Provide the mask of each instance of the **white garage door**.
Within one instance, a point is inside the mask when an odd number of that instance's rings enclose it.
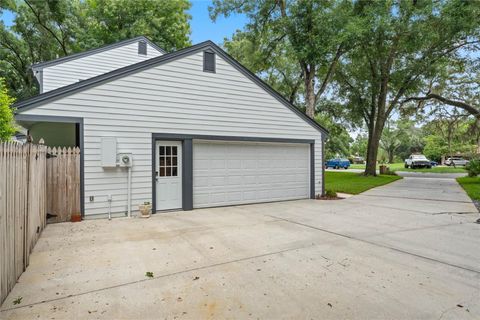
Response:
[[[261,143],[229,142],[217,142],[195,141],[193,148],[193,204],[194,208],[284,200],[309,198],[310,182],[310,146],[306,144]]]

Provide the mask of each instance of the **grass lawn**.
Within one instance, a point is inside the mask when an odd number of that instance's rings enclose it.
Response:
[[[461,177],[456,179],[459,183],[467,193],[472,200],[480,200],[480,177]]]
[[[460,167],[454,168],[456,167],[440,166],[433,167],[430,169],[412,169],[408,168],[408,169],[404,168],[404,163],[395,163],[386,165],[391,168],[389,170],[396,171],[421,172],[442,173],[465,173],[467,172],[464,167]],[[365,165],[363,164],[352,164],[349,168],[356,169],[365,169]],[[378,170],[378,165],[377,168]]]
[[[325,171],[325,186],[326,190],[333,190],[337,192],[352,194],[358,194],[372,188],[383,185],[387,184],[396,180],[400,179],[402,178],[398,176],[388,175],[380,175],[376,177],[368,176],[363,176],[362,174],[349,172],[341,172]]]

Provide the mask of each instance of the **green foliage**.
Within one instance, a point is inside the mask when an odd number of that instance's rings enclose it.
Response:
[[[326,159],[337,157],[348,157],[350,154],[350,144],[353,140],[350,136],[347,129],[345,124],[341,123],[337,123],[332,120],[328,115],[324,114],[320,114],[315,117],[315,121],[316,121],[326,127],[327,130],[329,130],[330,135],[328,139],[325,144]]]
[[[228,52],[241,61],[247,64],[251,61],[252,71],[262,75],[292,101],[301,101],[305,105],[306,113],[313,119],[316,105],[333,78],[333,74],[337,64],[342,55],[350,48],[355,37],[355,28],[350,27],[352,20],[353,5],[351,1],[313,1],[309,0],[289,1],[223,0],[214,0],[213,5],[210,9],[210,16],[214,20],[223,15],[227,17],[235,13],[245,14],[249,20],[243,31],[239,31],[230,41],[225,41],[225,46]],[[295,97],[298,93],[302,98]]]
[[[355,139],[351,145],[351,154],[360,156],[365,158],[367,153],[368,136],[361,134],[359,134]]]
[[[0,78],[0,141],[6,141],[10,139],[15,132],[14,122],[14,118],[12,110],[10,107],[14,100],[13,98],[9,96],[7,89],[6,90],[4,79]]]
[[[459,177],[461,178],[457,178],[457,181],[467,193],[471,199],[476,200],[480,200],[480,177]]]
[[[146,271],[145,276],[149,278],[153,278],[154,277],[154,273],[152,272],[147,272]]]
[[[339,172],[325,171],[325,187],[327,191],[329,189],[338,192],[352,194],[358,194],[375,187],[387,184],[402,178],[399,176],[384,175],[374,176],[365,176],[361,174],[349,172]]]
[[[17,297],[17,298],[13,300],[13,304],[16,305],[21,304],[23,297]]]
[[[334,191],[336,190],[330,189],[326,189],[325,192],[325,197],[332,198],[336,198],[337,196],[337,192]]]
[[[429,159],[435,161],[440,162],[442,157],[443,156],[447,154],[448,148],[443,138],[437,135],[429,135],[424,138],[425,144],[425,146],[423,150],[423,154]]]
[[[190,17],[186,12],[190,7],[190,2],[186,0],[167,0],[163,1],[151,0],[82,0],[18,1],[8,0],[0,3],[0,10],[8,8],[15,16],[14,22],[11,27],[7,27],[0,21],[0,76],[6,79],[7,87],[11,95],[18,99],[30,97],[38,92],[38,85],[30,69],[32,64],[53,59],[141,35],[147,36],[160,46],[168,51],[179,49],[190,45],[189,35],[190,31],[189,21]]]
[[[479,175],[480,173],[480,159],[473,159],[467,164],[466,168],[469,177],[475,177]]]
[[[339,88],[337,96],[347,102],[347,107],[353,112],[363,117],[369,131],[370,147],[367,158],[369,174],[374,174],[374,163],[377,159],[378,147],[385,123],[392,113],[399,110],[404,99],[428,87],[434,77],[449,74],[443,71],[452,63],[464,64],[469,50],[475,50],[470,42],[478,39],[480,28],[480,2],[453,0],[449,1],[359,1],[355,3],[356,17],[355,25],[358,33],[356,46],[344,55],[337,73]]]
[[[79,40],[91,47],[95,47],[107,43],[111,43],[141,35],[146,36],[166,51],[174,51],[185,47],[191,44],[189,39],[190,31],[189,19],[192,18],[185,12],[192,6],[188,0],[170,0],[166,1],[150,0],[88,0],[80,3],[78,13],[82,23],[81,27],[88,32],[78,33]]]

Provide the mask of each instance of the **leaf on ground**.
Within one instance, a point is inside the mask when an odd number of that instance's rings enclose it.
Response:
[[[16,305],[20,304],[23,298],[24,297],[17,297],[13,302],[14,305]]]
[[[153,278],[154,277],[154,273],[152,272],[146,272],[145,275],[146,277]]]

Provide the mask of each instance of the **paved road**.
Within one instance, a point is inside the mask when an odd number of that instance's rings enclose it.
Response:
[[[404,177],[428,178],[436,178],[443,179],[448,178],[452,179],[465,176],[468,174],[466,173],[438,173],[422,172],[400,171],[396,171],[397,174]],[[340,172],[349,172],[362,173],[365,171],[362,169],[333,169],[330,168],[325,170],[327,171]],[[377,173],[379,173],[378,171],[377,169]]]
[[[255,318],[266,319],[480,319],[480,225],[473,222],[480,217],[472,203],[453,179],[407,178],[344,200],[328,201],[306,200],[179,212],[157,215],[150,219],[120,219],[48,225],[33,252],[30,265],[1,308],[0,319],[176,319]],[[17,297],[23,297],[20,305],[12,304]],[[147,271],[153,272],[153,280],[144,276]]]

